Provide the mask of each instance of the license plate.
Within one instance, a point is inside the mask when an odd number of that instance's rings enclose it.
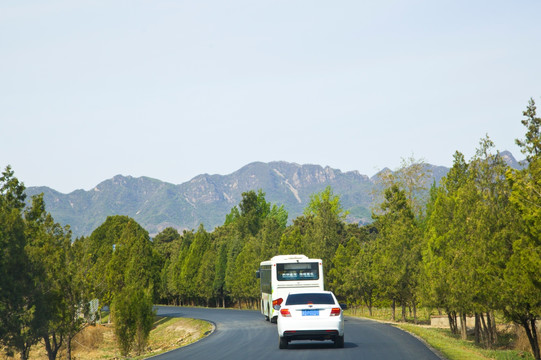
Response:
[[[319,316],[319,309],[303,309],[302,312],[302,316]]]

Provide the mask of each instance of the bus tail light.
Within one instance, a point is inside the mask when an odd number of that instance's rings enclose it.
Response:
[[[281,305],[283,301],[283,298],[279,298],[272,301],[273,308],[274,307],[277,305]]]
[[[341,312],[341,309],[339,308],[333,308],[332,307],[330,316],[339,316]]]

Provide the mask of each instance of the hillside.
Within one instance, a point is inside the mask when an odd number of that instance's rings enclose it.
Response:
[[[279,205],[283,205],[288,212],[290,221],[300,215],[310,200],[310,195],[321,191],[330,184],[334,193],[340,196],[343,208],[349,211],[348,222],[369,223],[373,199],[372,195],[378,174],[370,178],[355,171],[347,172],[317,165],[302,165],[280,161],[267,163],[257,162],[251,163],[228,175],[199,175],[187,182],[177,185],[146,177],[135,177],[118,175],[102,182],[89,191],[77,190],[66,195],[47,187],[29,187],[26,194],[30,196],[43,192],[47,210],[52,214],[56,221],[64,225],[69,224],[75,236],[88,235],[110,215],[126,215],[133,218],[153,235],[170,226],[179,229],[194,229],[202,222],[208,231],[224,223],[225,216],[242,198],[242,192],[261,189],[265,192],[267,201]],[[448,169],[440,166],[426,165],[430,168],[436,183],[447,173]],[[503,151],[502,156],[513,167],[519,166],[511,153]]]

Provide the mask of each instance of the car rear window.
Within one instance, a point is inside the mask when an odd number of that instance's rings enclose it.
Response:
[[[286,301],[286,305],[301,305],[310,303],[315,304],[335,304],[334,300],[331,294],[319,293],[303,293],[301,294],[290,294]]]

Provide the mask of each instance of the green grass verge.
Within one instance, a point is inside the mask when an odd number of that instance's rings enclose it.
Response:
[[[515,350],[500,349],[494,350],[485,349],[475,344],[475,342],[468,340],[461,340],[451,333],[448,329],[428,328],[411,324],[398,323],[394,325],[415,335],[424,340],[425,342],[438,351],[446,358],[450,360],[484,360],[488,359],[503,360],[534,359],[531,354]]]
[[[516,335],[508,333],[498,333],[498,342],[493,349],[486,349],[481,346],[476,344],[473,340],[461,340],[459,335],[452,334],[449,329],[435,328],[429,327],[431,315],[434,315],[433,311],[425,308],[419,308],[417,314],[418,325],[413,324],[413,318],[409,311],[406,317],[406,323],[400,322],[391,322],[392,325],[407,331],[415,335],[435,350],[441,356],[450,360],[476,360],[480,359],[484,360],[488,359],[501,360],[535,360],[529,351],[514,350],[512,345],[516,340]],[[390,308],[373,308],[371,316],[365,307],[347,309],[346,315],[363,317],[375,320],[389,322],[392,317]],[[401,318],[401,311],[397,308],[396,317],[397,319]],[[502,323],[503,319],[497,317],[497,323]]]

